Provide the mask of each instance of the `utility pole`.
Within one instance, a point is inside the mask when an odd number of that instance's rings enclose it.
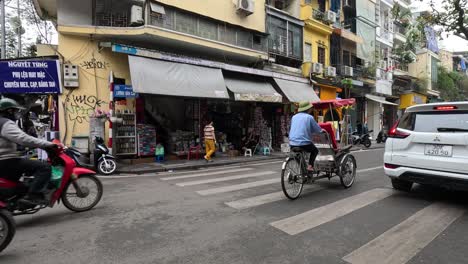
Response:
[[[5,59],[6,57],[6,22],[5,5],[5,1],[7,0],[0,0],[1,12],[0,16],[1,30],[1,59]]]
[[[18,35],[18,58],[22,56],[22,29],[21,13],[20,4],[20,0],[17,0],[17,11],[18,19],[19,23],[17,31]]]

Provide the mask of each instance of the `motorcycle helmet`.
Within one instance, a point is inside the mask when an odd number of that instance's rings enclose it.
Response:
[[[25,109],[19,105],[15,100],[8,98],[4,98],[0,100],[0,114],[5,117],[14,121],[19,119],[21,116],[20,111]]]

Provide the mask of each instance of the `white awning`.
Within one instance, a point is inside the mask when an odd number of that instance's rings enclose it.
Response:
[[[260,81],[240,79],[228,77],[225,77],[225,82],[229,90],[234,93],[235,101],[246,101],[267,102],[271,102],[282,103],[282,96],[278,93],[275,90],[271,84],[265,81]]]
[[[309,84],[297,82],[274,78],[275,81],[286,96],[290,102],[299,102],[304,101],[315,102],[320,101],[319,97],[318,97],[313,88]]]
[[[155,94],[175,96],[210,98],[228,99],[229,97],[221,70],[210,68],[158,60],[134,56],[129,56],[129,64],[133,89],[137,93]]]
[[[165,15],[165,10],[164,6],[161,5],[155,2],[151,1],[150,3],[150,7],[152,12],[158,13],[162,15]]]
[[[392,103],[387,101],[385,101],[387,100],[383,97],[367,94],[366,93],[365,97],[371,100],[379,103],[391,105],[395,105],[395,106],[399,104]]]

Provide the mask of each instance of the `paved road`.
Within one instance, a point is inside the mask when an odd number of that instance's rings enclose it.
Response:
[[[278,161],[208,169],[189,172],[103,179],[105,187],[105,196],[101,204],[92,211],[78,214],[69,212],[61,206],[30,216],[17,217],[18,233],[10,247],[0,255],[0,263],[14,264],[19,263],[100,263],[299,263],[465,263],[468,256],[465,249],[468,242],[468,217],[466,213],[467,204],[458,201],[466,201],[467,195],[418,186],[409,194],[392,190],[388,180],[383,176],[382,161],[383,150],[355,152],[358,163],[357,181],[352,188],[346,190],[341,187],[338,179],[324,180],[317,185],[305,187],[304,194],[298,200],[290,201],[282,195],[279,178],[281,165]]]

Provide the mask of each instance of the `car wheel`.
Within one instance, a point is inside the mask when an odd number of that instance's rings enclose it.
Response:
[[[413,182],[411,182],[395,178],[391,178],[391,182],[394,189],[407,192],[410,192],[413,184]]]

